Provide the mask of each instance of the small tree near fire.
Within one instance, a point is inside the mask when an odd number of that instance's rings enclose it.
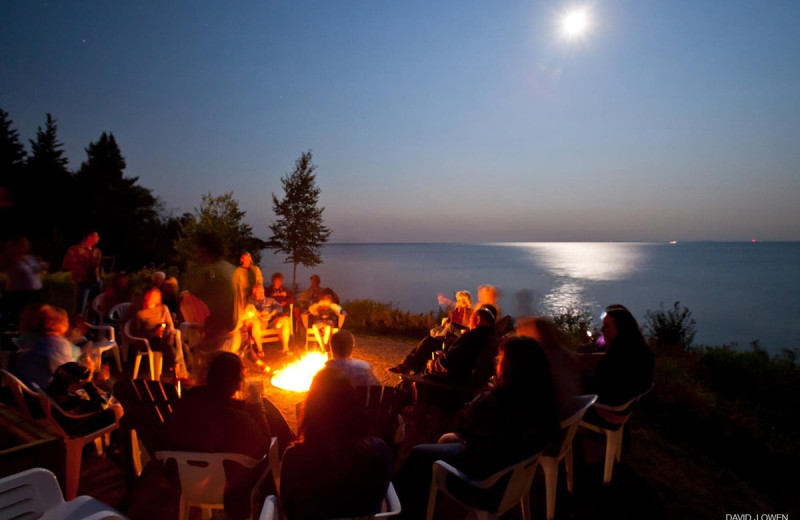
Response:
[[[273,193],[273,210],[278,218],[270,227],[272,234],[270,241],[276,250],[275,254],[280,252],[287,255],[283,263],[293,264],[292,279],[292,290],[296,287],[296,270],[298,263],[311,268],[321,262],[320,249],[332,232],[323,224],[322,215],[325,207],[318,207],[320,189],[316,184],[315,165],[312,160],[312,151],[305,152],[296,160],[294,171],[281,179],[285,195],[281,200]]]

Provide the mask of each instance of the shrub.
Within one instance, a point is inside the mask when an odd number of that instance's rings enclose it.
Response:
[[[645,328],[651,341],[661,347],[669,347],[678,346],[685,349],[690,347],[696,334],[696,322],[692,317],[692,313],[686,306],[680,307],[680,301],[675,301],[671,309],[666,310],[662,301],[657,311],[650,310],[646,311],[646,321]]]
[[[345,301],[342,306],[347,311],[347,327],[352,329],[368,331],[381,334],[392,334],[418,338],[423,337],[429,333],[430,329],[439,324],[445,315],[443,311],[436,312],[432,311],[424,314],[418,314],[400,311],[391,304],[367,299]]]
[[[559,313],[551,315],[551,318],[555,324],[571,342],[575,346],[579,346],[584,344],[591,340],[590,336],[596,336],[597,330],[593,323],[592,311],[574,302],[568,305]]]

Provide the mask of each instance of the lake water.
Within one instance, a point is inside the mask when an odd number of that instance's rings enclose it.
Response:
[[[757,338],[763,348],[774,353],[785,347],[800,347],[800,243],[710,243],[582,243],[418,244],[329,244],[323,248],[323,264],[311,269],[298,266],[297,282],[301,289],[307,287],[310,274],[319,273],[323,286],[334,288],[343,300],[366,298],[392,303],[398,308],[415,312],[426,312],[437,307],[436,293],[453,294],[456,290],[467,289],[475,296],[478,284],[491,284],[503,289],[501,304],[505,313],[517,314],[520,310],[517,295],[520,291],[528,291],[533,309],[543,314],[557,311],[572,303],[587,307],[595,314],[597,323],[604,306],[619,302],[627,306],[642,324],[647,310],[679,301],[691,310],[697,323],[696,344],[718,345],[735,343],[741,349]],[[263,252],[261,266],[266,278],[274,271],[283,271],[287,283],[291,283],[291,265],[281,264],[282,258],[268,250]]]

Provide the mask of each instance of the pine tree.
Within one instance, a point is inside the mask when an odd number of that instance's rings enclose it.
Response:
[[[14,169],[23,164],[26,154],[23,144],[19,140],[19,135],[17,130],[11,128],[12,121],[9,118],[9,114],[0,108],[0,174],[0,184],[7,185],[9,180],[7,176],[11,175]]]
[[[57,122],[49,112],[46,116],[46,125],[44,131],[40,125],[37,130],[36,140],[29,140],[31,147],[31,155],[28,160],[28,165],[32,166],[56,177],[63,177],[68,174],[67,166],[68,160],[64,157],[63,144],[58,141],[57,136]]]
[[[296,270],[298,263],[310,268],[321,263],[320,249],[330,236],[331,230],[324,226],[322,218],[324,207],[317,207],[321,190],[317,185],[315,171],[317,167],[312,161],[312,151],[305,152],[296,160],[293,172],[281,179],[285,197],[280,201],[273,192],[273,210],[279,219],[269,227],[272,233],[270,241],[276,250],[275,254],[281,252],[287,255],[284,262],[293,264],[292,281],[292,290],[296,287]]]
[[[102,241],[100,245],[104,253],[116,256],[119,268],[137,268],[147,262],[165,260],[167,252],[161,252],[160,258],[154,246],[160,227],[159,215],[160,203],[150,190],[138,185],[138,177],[124,177],[126,162],[112,133],[103,132],[98,141],[89,144],[86,148],[87,158],[75,176],[76,198],[79,202],[76,206],[76,231],[94,229],[100,233]]]
[[[27,232],[33,239],[42,245],[40,251],[53,261],[62,253],[64,232],[71,228],[74,202],[72,176],[67,167],[68,160],[64,155],[63,144],[57,140],[57,122],[48,112],[45,128],[39,127],[35,140],[30,140],[31,152],[26,161],[24,181],[20,183],[17,201],[20,208],[21,221],[19,225],[28,227]]]

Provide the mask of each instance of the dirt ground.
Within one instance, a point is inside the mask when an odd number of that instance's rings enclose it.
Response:
[[[371,364],[383,385],[392,386],[396,385],[400,380],[399,376],[388,371],[389,367],[398,364],[415,345],[414,340],[408,340],[357,334],[353,358],[364,360]],[[305,400],[306,392],[294,392],[285,390],[266,384],[264,394],[282,413],[295,433],[297,429],[296,407],[297,403]],[[279,370],[284,365],[294,359],[293,357],[285,358],[274,351],[270,351],[270,345],[265,345],[267,362],[273,371]],[[302,353],[302,346],[296,350]]]

